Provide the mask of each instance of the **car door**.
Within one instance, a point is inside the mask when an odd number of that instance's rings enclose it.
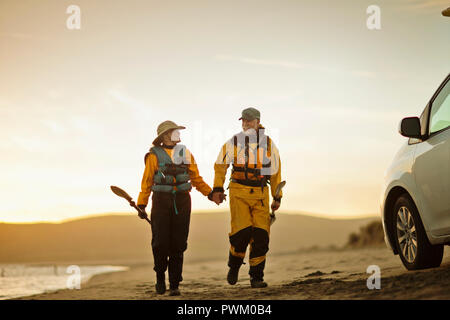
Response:
[[[433,236],[440,236],[450,234],[450,82],[448,77],[430,102],[430,111],[428,119],[427,133],[427,138],[422,142],[417,145],[414,164],[412,168],[417,187],[420,193],[420,198],[422,206],[422,218],[426,230],[432,232]]]

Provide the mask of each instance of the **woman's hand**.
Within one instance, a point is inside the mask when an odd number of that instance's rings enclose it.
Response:
[[[218,191],[214,191],[208,196],[208,200],[209,199],[214,202],[218,205],[219,205],[226,199],[226,195],[222,192]]]

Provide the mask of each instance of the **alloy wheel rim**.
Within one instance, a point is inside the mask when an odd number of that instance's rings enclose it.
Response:
[[[397,231],[397,237],[401,252],[403,256],[409,263],[413,263],[417,255],[417,236],[415,223],[410,211],[407,207],[403,206],[398,209],[397,215],[397,225],[396,223]]]

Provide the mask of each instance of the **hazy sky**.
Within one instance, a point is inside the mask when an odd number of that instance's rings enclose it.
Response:
[[[213,181],[213,164],[221,146],[232,134],[240,131],[239,112],[247,106],[257,107],[262,113],[262,121],[280,149],[283,179],[287,180],[281,211],[302,211],[335,217],[348,217],[378,213],[383,175],[398,148],[406,140],[396,132],[401,117],[419,115],[434,91],[450,70],[450,19],[442,16],[441,11],[449,5],[448,0],[420,1],[409,0],[385,1],[286,1],[181,1],[1,0],[0,8],[0,221],[27,221],[58,220],[89,214],[131,211],[126,202],[111,193],[109,185],[119,185],[137,199],[144,166],[143,158],[155,136],[158,123],[169,119],[187,127],[180,135],[197,160],[201,174],[209,184]],[[70,30],[66,27],[67,7],[76,3],[81,9],[81,30]],[[377,4],[381,10],[381,30],[369,30],[366,25],[368,5]],[[193,210],[228,210],[228,205],[219,207],[193,190]]]

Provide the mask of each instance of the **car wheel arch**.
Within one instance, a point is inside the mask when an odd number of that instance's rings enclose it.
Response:
[[[396,217],[394,211],[393,213],[394,206],[396,202],[399,197],[405,194],[409,197],[416,208],[418,208],[414,200],[406,189],[400,186],[396,186],[390,190],[385,202],[384,213],[384,217],[383,217],[385,225],[387,232],[388,239],[394,254],[397,255],[398,253],[397,247],[395,243],[394,235],[395,229],[394,231],[394,226],[393,219]],[[419,214],[420,217],[420,211]]]

